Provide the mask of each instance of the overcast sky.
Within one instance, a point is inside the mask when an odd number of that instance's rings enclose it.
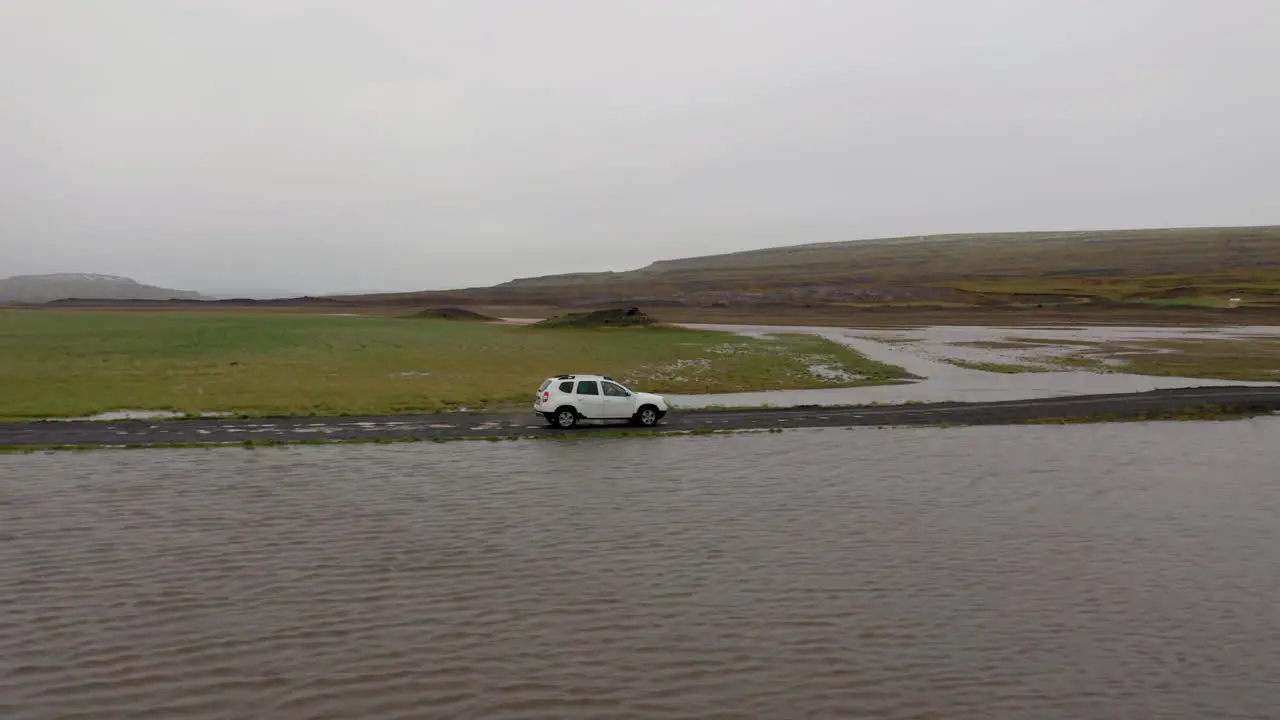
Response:
[[[1280,3],[1269,0],[16,0],[0,3],[0,275],[69,271],[112,273],[156,284],[213,292],[406,290],[484,284],[551,272],[634,268],[658,259],[815,241],[940,232],[1280,223]]]

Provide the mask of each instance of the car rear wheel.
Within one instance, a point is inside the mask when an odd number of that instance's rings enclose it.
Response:
[[[578,421],[578,413],[572,408],[565,407],[556,411],[552,423],[555,427],[566,429],[574,427]]]
[[[649,405],[641,407],[634,417],[635,422],[640,425],[646,427],[651,427],[657,424],[660,416],[656,407]]]

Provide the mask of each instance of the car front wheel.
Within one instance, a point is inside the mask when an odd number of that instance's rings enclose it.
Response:
[[[657,424],[660,417],[658,410],[652,406],[646,405],[637,412],[634,419],[637,424],[646,427],[651,427]]]

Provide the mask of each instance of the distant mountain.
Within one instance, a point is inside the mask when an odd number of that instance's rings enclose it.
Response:
[[[142,284],[128,278],[107,275],[80,273],[57,274],[14,276],[0,280],[0,302],[42,303],[67,299],[156,300],[184,299],[189,300],[209,299],[197,292],[171,289]]]
[[[256,290],[248,289],[239,291],[233,290],[220,290],[205,294],[210,298],[216,300],[237,300],[241,299],[256,300],[269,300],[290,299],[304,296],[308,293],[285,290]]]

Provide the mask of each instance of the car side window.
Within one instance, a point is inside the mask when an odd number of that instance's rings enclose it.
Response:
[[[570,394],[573,392],[574,384],[572,381],[566,381],[559,384],[559,390],[561,393]]]
[[[577,394],[582,395],[590,395],[594,396],[600,394],[596,381],[579,381],[577,388]]]
[[[602,382],[604,395],[612,397],[628,397],[628,392],[619,385],[609,382]]]

